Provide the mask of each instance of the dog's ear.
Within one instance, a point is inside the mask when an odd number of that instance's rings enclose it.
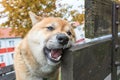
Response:
[[[30,17],[32,22],[32,25],[34,25],[40,21],[41,21],[42,18],[39,16],[38,16],[34,13],[30,11],[29,14]]]

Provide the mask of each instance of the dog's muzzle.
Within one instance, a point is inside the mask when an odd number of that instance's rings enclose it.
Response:
[[[63,53],[65,49],[66,50],[66,48],[64,48],[64,46],[68,44],[69,39],[68,36],[64,35],[66,34],[60,33],[61,34],[57,34],[56,37],[57,44],[54,44],[59,46],[57,48],[53,46],[52,48],[44,47],[44,52],[47,58],[51,61],[55,63],[60,61]],[[63,47],[61,47],[62,45]],[[53,47],[54,47],[54,48],[53,49]]]

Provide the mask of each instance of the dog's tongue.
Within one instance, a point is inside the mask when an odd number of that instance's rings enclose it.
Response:
[[[56,59],[61,56],[62,52],[62,50],[60,49],[54,49],[56,50],[51,50],[51,54],[52,58]]]

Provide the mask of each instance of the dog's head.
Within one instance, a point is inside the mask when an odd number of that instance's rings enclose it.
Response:
[[[32,21],[33,27],[29,33],[30,33],[32,36],[33,34],[32,39],[36,45],[39,45],[39,48],[43,50],[43,52],[45,55],[47,59],[48,60],[54,63],[59,63],[61,59],[63,53],[65,49],[70,48],[73,44],[73,43],[75,40],[75,36],[72,26],[71,28],[71,24],[65,20],[64,20],[60,18],[50,17],[42,18],[38,16],[37,17],[34,13],[30,12],[30,16]]]

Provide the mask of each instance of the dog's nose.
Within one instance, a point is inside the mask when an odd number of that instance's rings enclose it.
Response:
[[[65,34],[61,33],[62,34],[58,34],[56,37],[59,43],[59,44],[66,45],[68,43],[69,39]]]

